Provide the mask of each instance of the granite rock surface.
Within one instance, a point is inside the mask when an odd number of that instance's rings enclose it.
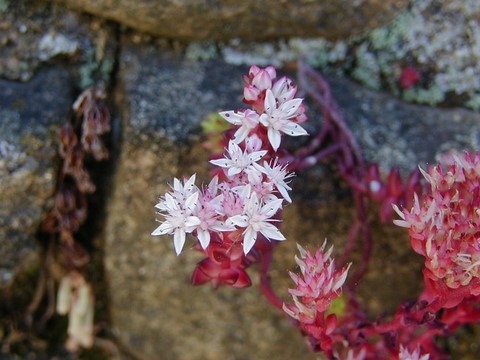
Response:
[[[29,83],[20,83],[0,79],[0,142],[0,285],[7,285],[15,276],[16,271],[34,258],[37,250],[36,233],[45,212],[51,204],[50,200],[54,192],[59,161],[57,153],[58,144],[57,139],[59,126],[70,116],[70,107],[73,100],[73,93],[70,85],[71,77],[65,68],[40,70]],[[43,85],[49,83],[48,89]]]
[[[388,23],[396,12],[407,5],[407,0],[392,1],[366,0],[362,1],[346,0],[313,1],[309,0],[291,1],[269,0],[265,1],[247,0],[242,1],[228,0],[205,1],[207,0],[153,1],[143,0],[139,1],[123,0],[118,1],[104,0],[60,0],[71,8],[91,13],[126,25],[136,30],[167,38],[187,41],[196,40],[211,40],[224,41],[237,38],[252,40],[261,40],[276,39],[294,36],[311,37],[322,36],[333,39],[343,38],[364,32],[369,29]]]

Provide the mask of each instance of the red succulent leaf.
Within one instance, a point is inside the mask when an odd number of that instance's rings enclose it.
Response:
[[[399,169],[397,168],[392,168],[388,176],[387,183],[387,190],[389,195],[397,198],[401,196],[403,192],[403,185],[402,180]]]
[[[243,288],[251,286],[252,284],[251,280],[247,272],[243,269],[237,269],[237,272],[238,276],[236,281],[232,286],[235,288]]]
[[[223,269],[218,275],[218,279],[223,283],[227,285],[233,286],[236,282],[239,276],[239,272],[234,269]]]

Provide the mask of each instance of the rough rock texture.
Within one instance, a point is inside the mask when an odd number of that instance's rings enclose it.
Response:
[[[241,76],[247,69],[216,62],[191,62],[172,52],[154,45],[136,44],[125,38],[122,46],[117,99],[123,123],[123,140],[107,212],[105,260],[110,289],[112,321],[115,332],[130,350],[142,359],[157,359],[160,352],[165,359],[251,359],[269,359],[312,358],[300,336],[281,315],[261,298],[255,276],[256,268],[251,269],[254,286],[246,291],[223,288],[214,291],[207,286],[193,287],[189,285],[190,274],[200,257],[198,253],[188,249],[193,243],[189,240],[184,251],[179,257],[175,256],[171,239],[167,237],[151,237],[150,232],[156,227],[153,208],[157,197],[166,191],[174,176],[187,176],[197,171],[199,178],[206,179],[208,153],[201,146],[202,138],[198,136],[199,122],[211,112],[236,108],[241,97]],[[407,105],[386,95],[367,91],[347,81],[331,79],[335,94],[348,120],[366,151],[367,158],[385,165],[398,164],[405,170],[413,168],[417,162],[432,162],[439,151],[454,148],[476,148],[480,129],[476,113],[460,110],[446,111]],[[294,195],[294,203],[286,208],[283,231],[289,240],[278,247],[271,273],[275,289],[286,298],[286,289],[292,284],[286,271],[294,268],[295,241],[310,247],[317,246],[327,237],[340,251],[348,230],[352,212],[352,204],[347,192],[330,166],[320,166],[297,176],[292,185],[298,190]],[[383,227],[375,226],[374,237],[378,240],[372,270],[358,291],[373,317],[383,310],[394,311],[400,299],[414,297],[418,292],[421,260],[409,250],[407,234],[392,226]],[[312,124],[320,120],[313,114]]]
[[[67,60],[75,66],[73,71],[78,79],[78,86],[83,88],[99,80],[106,80],[113,65],[114,39],[112,28],[104,24],[103,19],[93,19],[68,10],[61,6],[44,2],[31,2],[23,0],[13,2],[5,0],[0,3],[0,33],[0,76],[12,80],[27,81],[32,77],[39,66]]]
[[[465,149],[475,150],[480,148],[480,113],[462,109],[450,109],[434,108],[426,106],[410,106],[389,95],[366,90],[363,86],[353,85],[350,81],[342,79],[330,79],[334,97],[344,112],[348,123],[358,140],[367,160],[373,162],[378,162],[385,170],[397,165],[405,173],[412,170],[416,163],[424,166],[439,159],[442,153],[452,150],[461,151]]]
[[[60,0],[72,8],[91,13],[128,25],[134,29],[173,39],[192,40],[225,40],[236,38],[253,40],[299,36],[324,36],[331,39],[344,38],[387,23],[398,10],[406,6],[407,0],[387,1],[371,0],[357,1],[349,0],[313,1],[309,0],[291,1],[270,0],[266,1],[246,0],[242,1],[230,0],[202,1],[194,0],[168,1],[139,1],[123,0],[119,1],[103,0]]]
[[[68,119],[73,98],[71,86],[71,77],[65,69],[59,68],[40,71],[30,82],[24,84],[0,79],[0,161],[0,287],[7,284],[15,277],[15,272],[34,256],[36,248],[35,234],[55,188],[58,161],[57,154],[57,133],[59,125]]]

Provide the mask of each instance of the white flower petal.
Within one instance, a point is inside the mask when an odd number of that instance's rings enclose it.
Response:
[[[279,148],[281,141],[281,135],[279,131],[274,129],[273,127],[269,127],[268,130],[268,138],[271,145],[275,152]]]
[[[263,150],[261,151],[257,151],[253,152],[248,155],[250,161],[252,162],[256,162],[260,160],[268,151],[267,150]]]
[[[162,211],[166,211],[169,209],[166,206],[165,201],[161,201],[155,205],[155,208]]]
[[[297,136],[308,135],[307,131],[299,125],[298,124],[291,121],[288,122],[288,123],[283,126],[280,130],[286,134],[292,136]]]
[[[226,223],[218,221],[216,222],[210,226],[210,230],[211,229],[218,232],[228,231],[232,231],[235,230],[235,226],[230,222]]]
[[[166,193],[165,196],[165,203],[168,209],[171,210],[179,210],[179,206],[177,201],[170,193]]]
[[[260,230],[261,233],[267,238],[281,241],[286,239],[280,231],[280,230],[273,225],[269,223],[265,222]]]
[[[236,215],[234,216],[229,218],[230,222],[240,227],[247,227],[248,225],[248,217],[245,215]]]
[[[260,208],[260,204],[259,202],[257,193],[253,192],[252,191],[250,198],[245,204],[245,212],[250,215],[258,212]]]
[[[245,140],[247,137],[250,131],[250,129],[245,126],[242,126],[235,132],[233,141],[237,144],[238,144]]]
[[[261,171],[255,166],[250,166],[252,167],[247,168],[245,172],[247,173],[248,181],[252,184],[259,184],[263,182],[263,175]],[[255,163],[254,165],[259,165]]]
[[[185,242],[186,236],[186,234],[184,230],[182,229],[176,229],[174,235],[174,244],[175,250],[177,255],[179,255],[183,248]]]
[[[221,159],[210,160],[210,163],[224,168],[228,168],[231,164],[231,160],[229,160],[225,158]]]
[[[184,189],[189,192],[193,191],[195,187],[195,184],[196,174],[194,174],[185,182]]]
[[[265,215],[269,218],[275,215],[282,205],[283,199],[277,199],[273,201],[271,201],[269,202],[262,207],[261,212],[261,213]]]
[[[208,186],[208,189],[211,195],[215,195],[217,193],[218,189],[218,177],[219,176],[215,175],[210,182]]]
[[[208,246],[210,242],[210,234],[208,230],[197,229],[197,237],[203,249],[206,249]]]
[[[293,99],[297,91],[297,88],[295,87],[291,87],[290,89],[282,92],[283,93],[276,94],[277,99],[281,102],[285,102],[288,100]]]
[[[349,263],[347,268],[342,274],[339,278],[337,278],[332,290],[335,291],[336,291],[342,287],[346,280],[348,273],[349,268],[350,270],[351,263]]]
[[[252,229],[251,227],[248,227],[244,233],[243,248],[245,256],[253,247],[256,241],[257,236],[257,232]]]
[[[242,170],[242,168],[238,167],[230,167],[227,172],[227,176],[229,177],[233,177],[234,175],[239,174]]]
[[[276,184],[276,187],[279,192],[280,192],[284,199],[290,203],[292,203],[292,201],[288,193],[287,189],[291,189],[290,187],[286,185],[284,186],[279,186],[279,184]]]
[[[174,178],[174,190],[178,191],[182,191],[182,186],[180,180],[176,178]]]
[[[280,106],[279,110],[283,112],[287,118],[292,117],[298,110],[303,100],[304,99],[298,98],[287,101]]]
[[[271,112],[277,108],[276,99],[273,93],[270,89],[267,89],[265,98],[264,105],[266,113],[270,114]]]
[[[194,216],[189,216],[185,219],[184,226],[185,231],[190,233],[191,232],[199,225],[200,225],[201,221],[198,217]]]
[[[170,223],[166,221],[156,228],[156,229],[150,234],[155,236],[160,235],[170,234],[172,233],[174,228],[173,227]]]
[[[268,115],[264,113],[260,116],[259,121],[263,126],[268,127],[270,124],[269,117],[270,119],[269,115]]]
[[[219,115],[228,122],[234,125],[241,125],[241,116],[239,116],[239,114],[234,111],[223,111],[225,112],[220,112]]]
[[[195,208],[199,195],[199,194],[200,193],[196,192],[189,196],[185,202],[185,209],[189,210],[191,213]]]

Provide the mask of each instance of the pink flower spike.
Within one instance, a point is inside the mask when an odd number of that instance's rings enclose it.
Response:
[[[334,268],[334,262],[330,257],[334,247],[332,247],[326,252],[324,252],[326,244],[325,242],[322,247],[313,255],[302,247],[297,244],[300,254],[300,258],[296,256],[295,259],[301,271],[301,276],[291,273],[290,276],[296,285],[296,289],[289,289],[289,293],[292,295],[296,304],[298,314],[302,314],[312,319],[312,311],[314,315],[313,318],[316,318],[317,314],[323,314],[329,307],[332,301],[340,295],[342,287],[346,280],[350,264],[339,271]],[[295,301],[295,298],[300,298],[302,300]],[[301,302],[302,306],[298,306],[299,301]],[[303,318],[299,315],[297,319]]]
[[[425,257],[424,280],[427,287],[422,296],[426,301],[433,301],[437,299],[450,299],[441,306],[448,308],[456,306],[467,296],[477,296],[480,285],[480,248],[478,240],[478,230],[480,226],[479,202],[480,192],[480,153],[470,154],[466,153],[453,157],[443,169],[441,166],[429,167],[427,171],[420,169],[425,178],[431,184],[430,193],[422,197],[421,201],[415,195],[413,208],[409,211],[398,212],[402,219],[394,222],[398,225],[408,228],[411,245],[414,251]]]

